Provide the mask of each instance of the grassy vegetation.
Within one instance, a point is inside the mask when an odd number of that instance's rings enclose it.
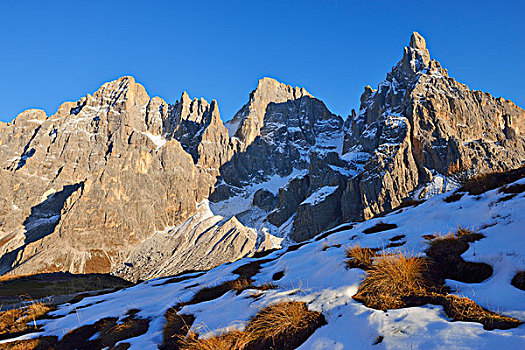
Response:
[[[310,337],[315,330],[326,323],[324,316],[320,313],[308,310],[306,304],[302,302],[287,301],[275,304],[262,309],[246,324],[244,332],[237,330],[221,334],[204,339],[200,339],[197,334],[191,332],[188,336],[180,338],[179,348],[185,350],[220,350],[224,349],[245,350],[280,349],[284,350],[295,349]]]
[[[373,263],[373,259],[376,255],[377,249],[363,248],[357,244],[346,249],[346,256],[347,258],[346,263],[349,268],[353,268],[370,269]]]
[[[195,321],[195,317],[191,315],[178,314],[177,308],[171,308],[166,311],[165,315],[166,323],[163,328],[163,342],[159,348],[161,350],[170,350],[179,348],[179,340],[187,334],[190,328]]]
[[[508,171],[502,172],[495,172],[479,174],[474,176],[468,180],[464,183],[462,185],[458,192],[467,192],[471,195],[478,195],[483,193],[511,183],[525,177],[525,167],[520,167],[520,168]]]
[[[402,254],[396,255],[383,255],[377,258],[374,264],[367,271],[367,275],[353,299],[363,302],[368,306],[377,309],[385,310],[391,308],[399,308],[406,307],[410,300],[419,295],[425,294],[433,291],[432,284],[428,278],[428,260],[423,258],[406,256]]]
[[[0,339],[12,338],[23,334],[37,331],[40,329],[36,324],[36,320],[40,319],[46,315],[50,311],[54,310],[55,308],[39,302],[33,302],[26,306],[21,308],[9,310],[0,313]]]
[[[455,233],[436,237],[430,239],[426,257],[415,257],[400,253],[393,255],[382,254],[378,255],[372,250],[355,246],[347,251],[347,264],[351,267],[360,267],[366,270],[366,276],[353,298],[369,307],[382,310],[402,308],[427,304],[442,305],[446,314],[454,320],[461,321],[479,322],[487,329],[506,329],[519,326],[522,322],[516,319],[495,313],[483,308],[470,299],[448,294],[449,290],[444,283],[444,279],[449,278],[469,283],[482,281],[492,275],[492,266],[482,263],[465,262],[460,256],[468,249],[469,245],[485,236],[465,228],[460,227]]]

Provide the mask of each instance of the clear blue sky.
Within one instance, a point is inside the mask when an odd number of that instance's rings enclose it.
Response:
[[[247,101],[249,92],[254,89],[260,77],[269,76],[289,84],[302,86],[325,102],[333,112],[346,117],[352,108],[358,108],[360,96],[365,85],[376,87],[400,58],[412,31],[419,31],[426,39],[432,57],[440,61],[453,77],[471,87],[511,99],[519,105],[525,106],[525,1],[335,1],[247,1],[66,1],[17,1],[1,0],[0,5],[0,120],[9,121],[26,108],[43,108],[49,115],[54,113],[62,102],[79,98],[93,92],[102,84],[123,75],[132,75],[145,86],[150,96],[158,95],[172,104],[185,89],[192,96],[218,100],[222,118],[227,121]]]

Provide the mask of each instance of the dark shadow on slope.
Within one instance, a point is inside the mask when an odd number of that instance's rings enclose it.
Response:
[[[64,186],[62,190],[50,195],[42,202],[31,208],[31,214],[24,220],[23,224],[26,232],[25,233],[24,245],[4,254],[0,258],[0,275],[5,273],[12,269],[16,263],[17,258],[20,252],[24,249],[26,245],[39,240],[53,233],[60,220],[60,214],[66,201],[73,193],[79,189],[83,189],[84,183],[80,182],[78,183]]]
[[[24,243],[27,244],[34,242],[52,233],[60,220],[60,214],[66,201],[71,195],[74,192],[80,188],[83,188],[83,182],[82,182],[71,185],[67,185],[59,192],[50,195],[41,203],[31,208],[31,214],[27,217],[23,223],[25,230],[26,230]]]
[[[36,150],[33,148],[29,148],[33,140],[38,133],[41,127],[42,126],[38,126],[34,131],[33,134],[28,142],[25,146],[19,161],[14,171],[18,170],[23,167],[26,163],[27,159],[33,156]]]

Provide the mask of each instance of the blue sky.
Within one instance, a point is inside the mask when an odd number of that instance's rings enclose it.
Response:
[[[524,1],[335,1],[139,1],[16,1],[2,0],[0,4],[0,120],[9,121],[26,108],[42,108],[51,116],[63,101],[75,101],[88,93],[94,92],[102,84],[123,75],[132,75],[145,86],[150,96],[158,95],[172,104],[185,89],[192,96],[218,100],[222,118],[228,121],[247,100],[249,92],[254,89],[259,78],[269,76],[292,85],[303,86],[315,96],[323,100],[333,112],[346,117],[352,108],[358,108],[360,96],[365,85],[376,87],[400,58],[412,31],[417,30],[425,37],[432,57],[440,61],[452,77],[474,89],[483,90],[512,100],[523,107],[525,103],[525,28],[523,21]]]

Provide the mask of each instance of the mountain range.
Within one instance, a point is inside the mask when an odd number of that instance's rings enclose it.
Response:
[[[302,88],[289,86],[269,78],[263,78],[249,95],[247,103],[226,123],[221,119],[217,100],[191,99],[185,91],[173,105],[149,94],[129,75],[107,83],[78,101],[63,103],[54,115],[48,116],[41,110],[25,110],[10,123],[0,123],[0,187],[4,189],[0,201],[0,274],[28,274],[63,271],[75,273],[111,273],[132,281],[144,280],[194,270],[206,270],[221,264],[302,242],[341,224],[364,221],[457,187],[459,177],[486,172],[505,171],[523,166],[525,159],[525,111],[509,100],[474,90],[450,77],[447,70],[431,57],[422,36],[414,32],[401,58],[375,90],[365,86],[359,109],[345,119],[330,112],[324,103]]]

